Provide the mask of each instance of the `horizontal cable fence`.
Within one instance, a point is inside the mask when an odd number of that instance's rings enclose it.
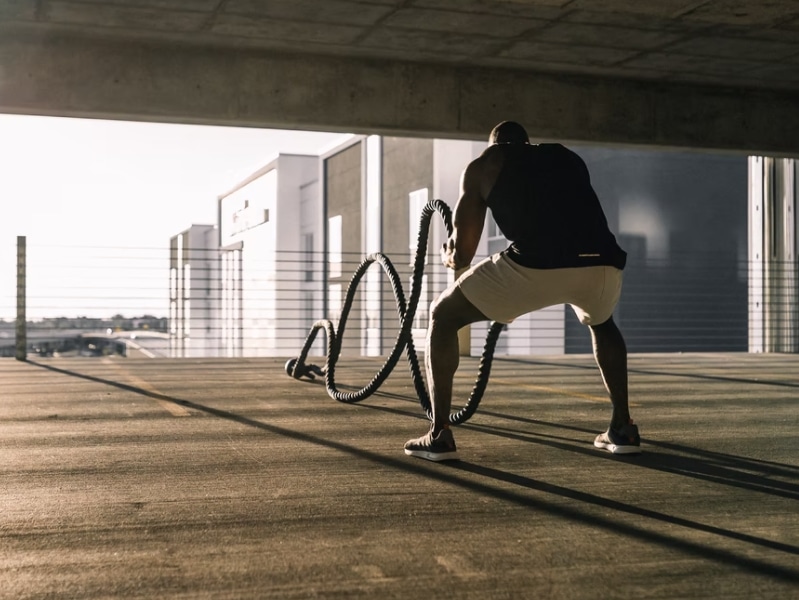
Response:
[[[171,357],[295,357],[315,321],[326,318],[338,325],[351,277],[365,256],[345,253],[333,264],[322,252],[277,252],[266,247],[229,249],[183,248],[180,256],[166,248],[122,248],[79,246],[49,246],[28,241],[24,269],[28,353],[50,356],[123,354],[127,356]],[[720,254],[630,258],[624,276],[624,286],[615,317],[627,341],[629,352],[744,352],[748,351],[752,302],[750,279],[763,273],[752,270],[745,260]],[[400,311],[394,290],[379,265],[370,266],[354,293],[342,342],[342,355],[381,356],[391,352],[400,327]],[[567,354],[592,352],[590,334],[567,306],[560,305],[526,315],[506,327],[497,344],[495,355]],[[14,356],[17,280],[16,247],[2,243],[0,294],[0,356]],[[412,328],[416,349],[423,352],[430,303],[453,281],[453,273],[439,264],[439,256],[430,252]],[[771,311],[788,313],[786,328],[792,328],[797,297],[792,287],[794,264],[784,265],[784,288],[765,295]],[[387,253],[403,282],[402,303],[409,299],[411,288],[411,253]],[[480,355],[488,324],[477,324],[471,328],[470,355]],[[327,345],[322,331],[312,349],[311,356],[323,356]]]

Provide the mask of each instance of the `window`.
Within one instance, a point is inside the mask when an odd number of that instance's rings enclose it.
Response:
[[[424,208],[428,201],[428,188],[423,188],[409,193],[409,263],[413,264],[414,258],[416,253],[420,220]]]
[[[328,302],[328,319],[337,323],[340,316],[343,304],[342,301],[342,285],[337,283],[329,285]]]
[[[191,263],[185,263],[183,270],[183,277],[184,281],[183,286],[184,298],[189,298],[191,295]]]
[[[170,298],[173,299],[177,298],[177,269],[173,267],[170,270]]]
[[[177,305],[176,301],[172,300],[169,306],[169,314],[170,332],[173,336],[177,336]]]
[[[416,329],[422,330],[426,328],[428,323],[429,294],[428,289],[428,276],[423,274],[421,281],[420,293],[419,300],[416,311],[414,315],[413,328]],[[412,276],[409,285],[413,284],[413,280]]]

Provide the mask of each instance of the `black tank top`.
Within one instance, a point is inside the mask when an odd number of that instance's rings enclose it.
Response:
[[[562,268],[605,265],[623,269],[626,263],[626,254],[618,245],[591,184],[587,167],[578,155],[559,144],[503,144],[498,146],[504,154],[503,167],[487,199],[487,204],[500,230],[511,243],[506,252],[509,257],[522,266],[534,268]]]

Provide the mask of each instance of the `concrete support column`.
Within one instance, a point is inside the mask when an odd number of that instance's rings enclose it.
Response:
[[[797,257],[799,250],[797,239],[797,160],[750,156],[749,164],[749,352],[799,352],[799,278],[797,274]]]
[[[382,186],[383,152],[382,137],[373,135],[368,137],[362,145],[362,185],[361,212],[363,216],[361,226],[362,251],[363,257],[383,250],[383,201]],[[383,290],[382,285],[384,275],[378,266],[374,265],[365,273],[361,291],[364,309],[361,316],[361,329],[362,333],[361,352],[367,356],[380,356],[384,350],[381,339],[383,326],[381,303]]]

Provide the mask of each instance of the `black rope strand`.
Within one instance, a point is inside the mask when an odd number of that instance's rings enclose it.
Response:
[[[359,265],[350,280],[340,316],[337,330],[330,319],[322,319],[314,323],[297,358],[291,359],[284,365],[288,375],[294,378],[324,376],[327,392],[335,400],[348,403],[358,402],[370,396],[380,387],[396,365],[401,355],[405,349],[414,386],[424,412],[432,419],[432,407],[414,346],[411,330],[414,317],[421,293],[421,286],[431,218],[436,211],[442,218],[449,237],[453,232],[451,209],[443,201],[436,199],[427,203],[422,210],[413,267],[410,298],[406,301],[400,276],[388,257],[381,253],[370,254]],[[340,392],[335,385],[335,366],[341,352],[341,344],[350,310],[360,281],[372,263],[378,263],[386,274],[394,294],[400,325],[394,347],[382,366],[369,383],[356,392]],[[468,420],[476,411],[487,385],[497,339],[504,328],[504,324],[492,322],[488,332],[475,383],[466,404],[459,410],[449,415],[449,423],[457,425]],[[309,351],[320,329],[325,329],[327,340],[327,354],[324,368],[305,363]]]

